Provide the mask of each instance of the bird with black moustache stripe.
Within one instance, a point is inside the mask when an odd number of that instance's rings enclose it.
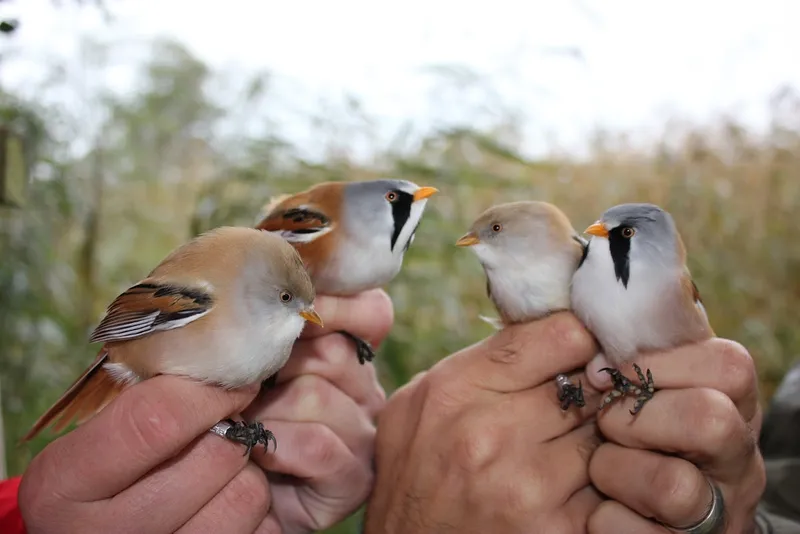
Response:
[[[346,296],[386,285],[400,272],[405,253],[413,241],[429,197],[438,192],[436,188],[419,186],[410,181],[394,179],[381,179],[368,181],[346,182],[325,182],[293,195],[285,195],[272,200],[265,207],[256,228],[280,235],[295,247],[301,256],[318,292],[329,295]],[[372,347],[365,341],[348,332],[339,331],[355,343],[358,360],[362,364],[375,358]]]
[[[573,311],[596,337],[611,365],[617,367],[636,358],[640,353],[664,350],[712,338],[714,334],[697,288],[686,265],[686,250],[671,214],[656,205],[643,203],[620,204],[605,211],[599,219],[584,231],[592,236],[572,281],[571,302]],[[632,364],[641,383],[637,387],[617,369],[609,367],[602,369],[612,376],[613,390],[602,400],[601,408],[626,395],[637,396],[632,415],[637,414],[656,392],[653,378],[649,368],[644,374],[638,365]]]

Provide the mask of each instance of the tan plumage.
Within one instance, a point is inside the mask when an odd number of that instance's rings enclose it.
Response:
[[[482,213],[472,224],[469,232],[456,242],[460,246],[470,246],[479,258],[487,277],[487,293],[500,315],[500,321],[483,318],[500,329],[504,325],[537,319],[554,312],[569,309],[569,288],[571,277],[581,258],[585,242],[575,231],[566,215],[554,205],[539,201],[519,201],[493,206]]]
[[[246,228],[222,227],[204,234],[175,250],[142,280],[122,293],[110,304],[104,317],[91,335],[90,341],[104,343],[96,359],[57,402],[35,424],[22,441],[27,441],[52,422],[57,432],[74,420],[81,423],[100,410],[129,385],[159,374],[176,374],[227,388],[234,388],[264,380],[285,364],[294,341],[300,334],[306,319],[321,325],[321,320],[313,309],[315,290],[297,252],[284,241],[268,233]]]

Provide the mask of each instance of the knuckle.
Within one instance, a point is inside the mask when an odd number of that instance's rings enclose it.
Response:
[[[300,449],[299,453],[300,457],[304,459],[304,463],[310,467],[335,465],[338,456],[341,451],[341,447],[338,436],[326,425],[319,423],[308,424],[307,435],[306,439],[301,440],[299,445]]]
[[[335,335],[329,335],[323,336],[314,340],[314,354],[322,361],[332,366],[333,369],[347,368],[346,364],[353,358],[353,343],[342,334],[337,332]]]
[[[695,407],[689,412],[695,414],[697,431],[700,439],[700,445],[707,454],[713,455],[732,443],[738,443],[740,439],[739,433],[742,426],[738,410],[729,397],[723,393],[712,389],[703,388],[697,390],[697,400],[691,404]]]
[[[315,375],[303,375],[292,381],[288,388],[291,405],[295,406],[296,412],[301,417],[310,418],[325,412],[326,408],[331,400],[333,393],[333,387],[331,383]]]
[[[539,507],[543,501],[545,485],[540,470],[533,470],[528,477],[510,477],[505,485],[506,491],[500,506],[506,509],[511,516],[516,516],[522,514],[528,514]]]
[[[590,337],[582,324],[574,314],[568,313],[558,313],[549,318],[546,327],[546,335],[551,339],[555,341],[558,347],[565,351],[572,353],[583,352],[590,350],[592,343]]]
[[[505,328],[490,338],[487,346],[489,359],[499,363],[513,363],[517,361],[521,358],[526,341],[526,332],[530,327],[527,325],[512,325]]]
[[[502,446],[502,430],[488,418],[471,415],[466,415],[456,424],[455,441],[453,452],[456,464],[462,469],[469,473],[476,473],[484,470],[499,458]]]
[[[235,511],[240,511],[244,513],[251,513],[255,510],[266,510],[269,504],[270,498],[269,488],[265,474],[261,469],[252,464],[247,464],[225,488],[224,493],[225,505]]]
[[[649,497],[658,507],[662,515],[671,516],[679,516],[694,508],[699,500],[703,500],[703,493],[708,488],[705,479],[693,465],[685,461],[676,461],[674,458],[659,456],[659,460],[653,465],[648,477]]]
[[[750,354],[743,345],[734,341],[721,339],[716,342],[718,349],[721,353],[723,361],[722,373],[726,381],[729,385],[731,397],[735,399],[741,399],[746,397],[756,385],[757,381],[755,364]]]
[[[380,339],[384,338],[390,330],[394,322],[394,310],[393,303],[389,295],[383,289],[379,289],[368,292],[370,301],[371,312],[370,315]]]
[[[125,433],[124,441],[132,451],[144,458],[149,458],[159,451],[158,443],[177,443],[181,441],[183,423],[180,414],[176,413],[176,404],[158,401],[158,395],[139,395],[134,398],[136,390],[131,388],[129,402],[113,402],[109,407],[114,410],[112,420],[119,422],[120,431]]]

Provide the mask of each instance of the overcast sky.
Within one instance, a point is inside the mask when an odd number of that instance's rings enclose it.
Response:
[[[504,102],[524,112],[530,152],[541,147],[540,135],[553,131],[563,143],[573,145],[597,124],[617,129],[642,129],[679,114],[704,119],[722,111],[733,112],[756,125],[763,123],[766,100],[780,84],[791,83],[800,88],[800,2],[792,0],[727,1],[707,0],[586,0],[582,2],[518,0],[407,0],[391,2],[379,0],[234,0],[225,3],[194,0],[106,0],[117,20],[109,27],[92,7],[74,8],[69,0],[59,9],[52,9],[50,0],[6,0],[0,3],[0,14],[19,16],[23,23],[15,40],[32,59],[5,64],[0,79],[10,87],[23,88],[42,71],[36,58],[46,53],[74,63],[79,36],[173,36],[214,66],[239,74],[266,68],[282,78],[292,106],[311,111],[321,97],[336,99],[346,92],[359,96],[368,111],[379,118],[387,131],[409,118],[419,124],[470,119],[472,111],[458,93],[431,95],[433,85],[422,67],[433,64],[462,64],[489,78]],[[584,62],[543,53],[550,47],[578,47],[583,53]],[[110,83],[123,91],[131,81],[124,65],[111,75]]]

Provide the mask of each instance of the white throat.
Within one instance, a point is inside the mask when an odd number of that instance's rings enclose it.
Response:
[[[569,286],[572,273],[574,258],[568,254],[557,254],[553,253],[541,256],[525,251],[512,253],[500,252],[490,246],[483,244],[476,244],[471,247],[483,265],[491,288],[492,299],[506,320],[511,321],[523,321],[539,318],[553,311],[569,308]]]
[[[359,226],[355,228],[344,228],[344,237],[331,259],[332,265],[317,276],[316,287],[320,293],[347,295],[386,285],[398,274],[401,269],[406,249],[413,243],[415,231],[424,211],[428,199],[423,199],[412,203],[408,218],[399,235],[393,248],[391,245],[391,236],[394,228],[391,213],[387,209],[387,219],[371,226]]]
[[[571,302],[573,310],[583,323],[597,338],[605,354],[613,365],[632,359],[641,351],[668,348],[685,333],[686,325],[682,312],[680,273],[674,269],[663,265],[648,265],[634,259],[630,262],[627,288],[616,277],[608,239],[595,237],[591,240],[586,260],[573,276]]]

